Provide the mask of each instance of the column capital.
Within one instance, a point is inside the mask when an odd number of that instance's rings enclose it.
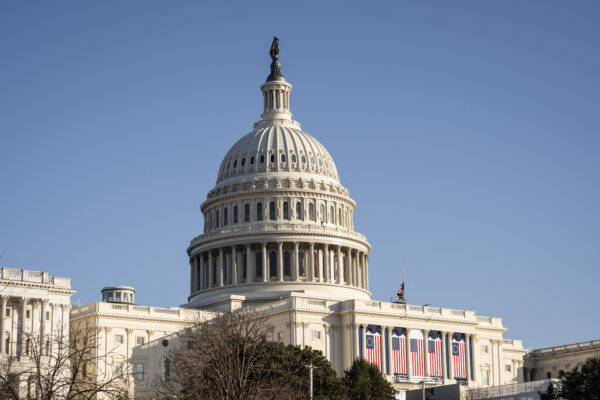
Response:
[[[9,296],[5,295],[1,295],[3,296],[0,296],[0,301],[3,307],[4,306],[7,304],[7,303],[9,299]]]
[[[126,328],[125,331],[126,329],[126,333],[130,335],[131,334],[135,331],[134,330],[133,328]]]
[[[19,300],[20,304],[23,305],[27,304],[29,302],[30,298],[26,297],[20,297]]]

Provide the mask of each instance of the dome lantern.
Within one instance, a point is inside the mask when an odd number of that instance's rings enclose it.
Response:
[[[291,121],[292,115],[289,109],[289,96],[292,86],[285,79],[281,71],[281,65],[278,60],[279,50],[278,38],[274,37],[270,52],[270,55],[272,59],[270,75],[267,77],[267,81],[260,87],[263,93],[264,105],[264,111],[261,115],[262,120],[287,120]]]

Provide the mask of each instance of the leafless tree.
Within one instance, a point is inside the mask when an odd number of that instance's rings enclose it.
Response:
[[[44,340],[37,334],[25,334],[24,339],[25,343],[24,354],[18,357],[7,356],[0,361],[0,400],[15,400],[32,399],[47,400],[79,400],[96,399],[100,394],[103,399],[128,398],[123,377],[112,374],[100,380],[98,372],[102,367],[106,356],[99,356],[96,351],[98,336],[95,328],[83,324],[70,331],[70,337],[66,333],[67,329],[60,329],[58,334]]]
[[[179,334],[178,342],[167,355],[163,365],[163,376],[156,380],[154,384],[157,398],[175,398],[189,400],[204,399],[209,400],[268,399],[294,400],[306,397],[306,393],[301,393],[289,382],[285,378],[285,370],[275,371],[272,367],[272,356],[277,345],[269,340],[272,330],[265,317],[249,309],[244,309],[226,313],[215,313],[212,319],[196,322]]]

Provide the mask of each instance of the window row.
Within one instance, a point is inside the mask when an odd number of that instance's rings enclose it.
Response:
[[[255,221],[262,221],[267,219],[272,221],[281,220],[303,220],[332,224],[352,229],[352,213],[349,208],[330,204],[328,207],[323,203],[320,202],[318,212],[315,208],[315,202],[308,202],[308,211],[302,201],[296,201],[294,206],[293,202],[283,201],[280,206],[277,201],[271,201],[267,203],[269,208],[265,210],[262,202],[257,202],[252,210],[250,203],[243,204],[243,209],[240,205],[227,206],[208,211],[205,215],[205,231],[209,231],[213,229],[230,225]]]
[[[246,158],[246,156],[242,156],[223,164],[222,171],[223,174],[234,173],[238,170],[238,164],[241,171],[248,164],[247,168],[251,168],[256,165],[263,166],[266,162],[267,158],[264,153],[259,155]],[[311,154],[308,157],[302,153],[300,156],[300,162],[303,167],[307,168],[309,166],[314,169],[317,165],[321,168],[329,169],[329,164],[326,158],[316,157]],[[281,152],[279,155],[279,162],[285,166],[288,160],[287,154]],[[270,153],[268,156],[268,164],[274,165],[277,161],[276,154]],[[295,153],[291,153],[289,157],[290,162],[296,166],[298,159]]]

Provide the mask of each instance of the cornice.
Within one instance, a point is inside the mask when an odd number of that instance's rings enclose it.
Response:
[[[76,293],[76,291],[72,289],[60,288],[55,287],[50,284],[22,281],[4,280],[0,280],[0,285],[6,285],[7,287],[28,288],[33,288],[46,290],[51,293],[67,295],[72,295]]]

